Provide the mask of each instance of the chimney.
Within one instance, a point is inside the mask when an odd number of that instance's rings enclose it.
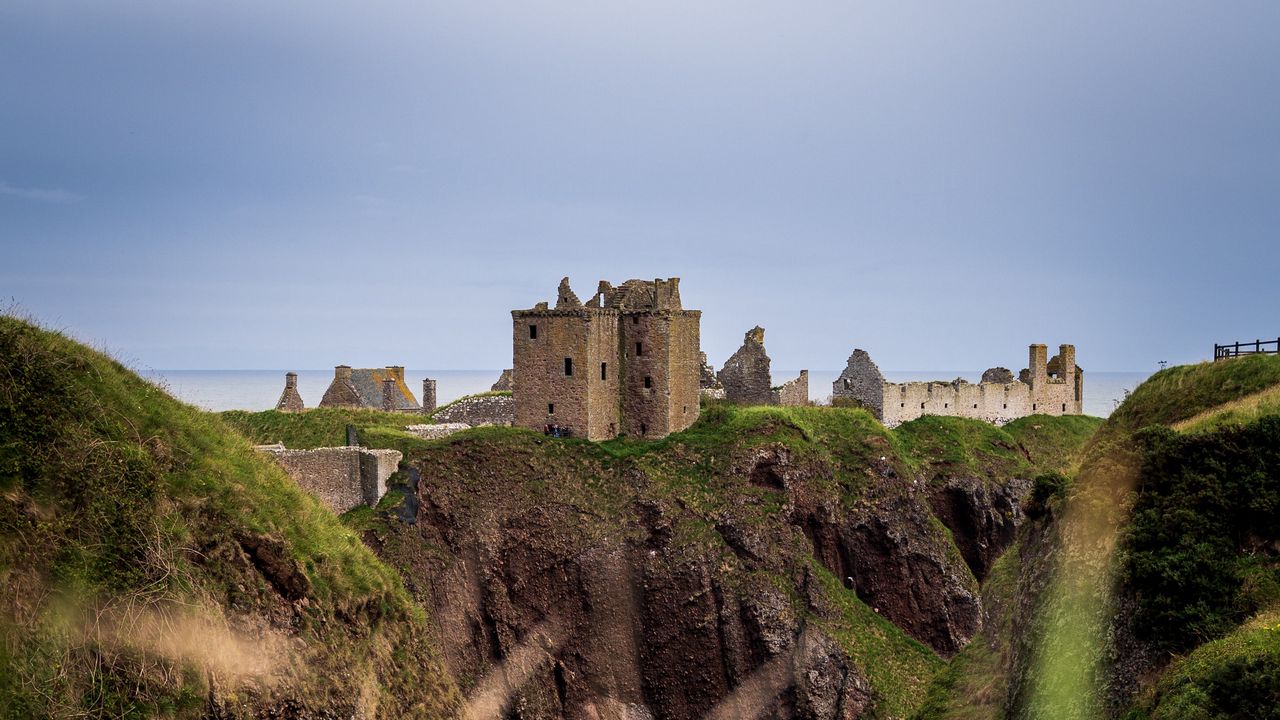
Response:
[[[437,406],[436,380],[429,378],[423,379],[422,399],[422,413],[427,414],[434,412]]]
[[[394,411],[398,404],[396,398],[398,394],[397,384],[394,378],[390,377],[386,377],[383,381],[382,386],[382,410],[387,411]]]
[[[1029,364],[1028,368],[1031,379],[1031,383],[1032,389],[1042,387],[1047,383],[1048,376],[1047,367],[1047,347],[1043,344],[1033,344],[1029,346]]]
[[[286,389],[296,389],[297,385],[297,374],[294,372],[286,372]]]
[[[335,367],[335,380],[347,381],[348,382],[351,380],[352,370],[350,366],[340,365]]]

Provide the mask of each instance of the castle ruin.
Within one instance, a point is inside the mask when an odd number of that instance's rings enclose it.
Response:
[[[1032,344],[1029,349],[1029,368],[1022,370],[1016,380],[1006,368],[992,368],[983,373],[982,382],[975,384],[959,379],[953,381],[889,383],[865,351],[856,348],[850,357],[846,368],[833,384],[833,402],[852,401],[869,410],[889,428],[925,415],[939,415],[975,418],[998,424],[1033,414],[1057,415],[1082,414],[1083,370],[1076,365],[1074,345],[1060,345],[1058,355],[1046,361],[1047,349],[1044,344]]]
[[[776,387],[772,386],[771,361],[764,348],[764,329],[757,326],[745,333],[743,345],[727,360],[717,376],[718,381],[723,390],[722,397],[729,402],[746,405],[768,405],[799,406],[808,404],[808,370],[802,370],[797,378]]]
[[[601,280],[595,295],[586,303],[581,302],[565,277],[560,283],[554,308],[544,301],[530,309],[512,311],[513,327],[515,425],[543,430],[554,425],[572,436],[600,440],[624,436],[654,439],[688,428],[699,415],[700,345],[700,311],[682,309],[678,279],[629,280],[617,287]]]

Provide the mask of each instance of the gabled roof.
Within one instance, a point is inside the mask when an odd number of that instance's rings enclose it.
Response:
[[[418,411],[420,407],[416,398],[403,380],[403,370],[398,368],[351,368],[349,381],[336,376],[319,405],[323,407],[347,407],[356,406],[373,409],[383,409],[383,381],[391,378],[397,391],[393,398],[394,406],[390,410],[401,411]]]

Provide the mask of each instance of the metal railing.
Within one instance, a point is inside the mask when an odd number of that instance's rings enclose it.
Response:
[[[1214,344],[1214,361],[1256,354],[1280,354],[1280,338],[1273,340],[1263,341],[1259,339],[1252,343],[1244,342],[1238,342],[1231,344]]]

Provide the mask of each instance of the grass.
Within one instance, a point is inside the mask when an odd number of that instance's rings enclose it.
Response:
[[[1260,613],[1225,637],[1202,645],[1189,654],[1174,661],[1152,689],[1137,702],[1127,717],[1131,720],[1227,720],[1231,718],[1275,718],[1275,708],[1280,707],[1280,606]]]
[[[347,427],[355,427],[359,443],[372,447],[392,447],[420,439],[403,430],[404,426],[424,422],[423,416],[416,414],[387,412],[374,410],[335,408],[314,408],[300,413],[288,413],[272,410],[259,412],[227,411],[221,413],[222,418],[254,442],[265,444],[280,442],[292,449],[308,449],[347,445]]]
[[[1078,451],[1102,423],[1101,419],[1085,416],[1054,416],[1038,415],[1022,418],[1000,427],[978,420],[964,418],[926,415],[898,426],[893,432],[913,466],[951,473],[964,472],[995,478],[1026,477],[1043,472],[1069,470],[1077,461]]]
[[[813,618],[818,624],[840,643],[856,666],[864,672],[875,693],[875,717],[906,718],[917,708],[931,679],[945,667],[945,663],[929,649],[911,638],[860,600],[854,592],[844,587],[836,577],[815,561],[812,565],[814,573],[826,595],[836,607],[838,614],[834,619]]]
[[[1209,410],[1254,394],[1280,384],[1280,355],[1254,355],[1218,362],[1173,367],[1158,372],[1140,385],[1112,415],[1108,424],[1112,430],[1123,429],[1131,432],[1150,425],[1174,425]]]
[[[1280,414],[1280,385],[1275,385],[1261,391],[1218,405],[1172,425],[1175,430],[1189,433],[1210,432],[1227,427],[1245,425],[1263,416]]]
[[[258,703],[293,702],[316,708],[354,703],[365,687],[384,713],[438,716],[451,711],[457,694],[425,638],[425,616],[409,599],[397,574],[382,564],[332,514],[251,449],[248,441],[219,416],[184,405],[106,356],[14,318],[0,317],[0,532],[0,642],[0,718],[81,714],[121,717],[197,714],[210,693],[207,655],[180,655],[135,645],[127,624],[149,615],[173,620],[180,613],[197,612],[229,627],[256,626],[260,632],[297,637],[296,651],[276,656],[287,665],[281,687],[248,693],[225,677],[217,693],[232,716],[261,713]],[[407,675],[391,661],[396,654],[412,659],[415,669]],[[294,605],[283,595],[285,586],[296,589],[306,604]],[[294,626],[269,629],[282,614],[295,616]],[[120,618],[118,631],[103,630],[102,618]]]

